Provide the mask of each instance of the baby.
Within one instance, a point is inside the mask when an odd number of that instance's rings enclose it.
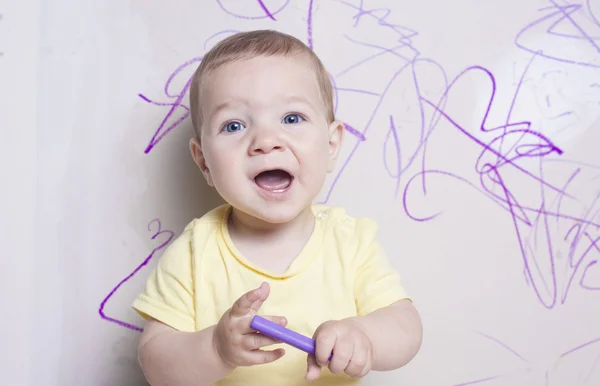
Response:
[[[377,226],[371,219],[350,217],[342,208],[313,204],[337,158],[344,132],[344,124],[334,118],[332,85],[327,72],[315,54],[297,38],[275,31],[256,31],[236,34],[220,42],[205,56],[193,77],[190,100],[195,136],[190,142],[191,155],[208,182],[228,202],[188,224],[181,235],[167,248],[149,278],[143,292],[135,299],[134,308],[147,320],[139,345],[139,362],[151,385],[299,385],[311,382],[317,385],[356,385],[370,371],[394,370],[408,363],[418,353],[422,338],[421,320],[377,238]],[[311,355],[250,329],[250,321],[257,314],[316,340],[316,355]]]

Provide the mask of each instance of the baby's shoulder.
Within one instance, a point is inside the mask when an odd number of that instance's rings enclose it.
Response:
[[[375,238],[377,233],[378,227],[377,223],[373,219],[366,217],[357,217],[348,213],[346,209],[342,207],[321,205],[314,205],[313,208],[317,221],[321,222],[327,234],[331,237],[335,238],[344,243],[369,242]]]
[[[211,210],[207,213],[200,217],[195,218],[186,225],[180,235],[176,238],[172,244],[171,249],[178,249],[173,245],[179,245],[180,248],[187,247],[191,254],[197,255],[197,252],[216,244],[217,236],[227,215],[228,205],[222,205]]]
[[[228,205],[221,205],[211,210],[202,216],[194,219],[185,226],[183,233],[187,233],[191,235],[198,233],[209,232],[217,230],[221,227],[226,218],[229,207]]]

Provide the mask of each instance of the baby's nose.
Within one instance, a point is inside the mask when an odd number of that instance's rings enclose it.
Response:
[[[265,129],[261,130],[257,130],[257,133],[255,134],[253,142],[251,146],[251,154],[265,154],[273,151],[282,150],[283,148],[283,144],[280,137],[278,129]]]

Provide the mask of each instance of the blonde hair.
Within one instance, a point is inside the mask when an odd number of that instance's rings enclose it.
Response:
[[[199,139],[202,123],[201,106],[201,83],[206,75],[211,71],[229,62],[249,59],[259,56],[284,56],[296,54],[306,54],[315,67],[315,71],[322,98],[325,105],[328,123],[334,122],[333,91],[333,86],[328,73],[320,60],[315,53],[300,40],[290,35],[275,30],[256,30],[254,31],[237,33],[221,41],[210,50],[203,58],[193,76],[190,91],[190,105],[192,122],[195,134]]]

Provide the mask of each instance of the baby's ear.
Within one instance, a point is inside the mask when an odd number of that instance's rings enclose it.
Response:
[[[189,143],[191,155],[204,176],[209,186],[214,187],[210,172],[203,153],[201,145],[197,138],[191,138]]]
[[[334,168],[335,164],[335,160],[337,159],[343,140],[344,133],[345,129],[342,121],[336,120],[329,125],[329,150],[327,170],[328,172],[332,172]]]

